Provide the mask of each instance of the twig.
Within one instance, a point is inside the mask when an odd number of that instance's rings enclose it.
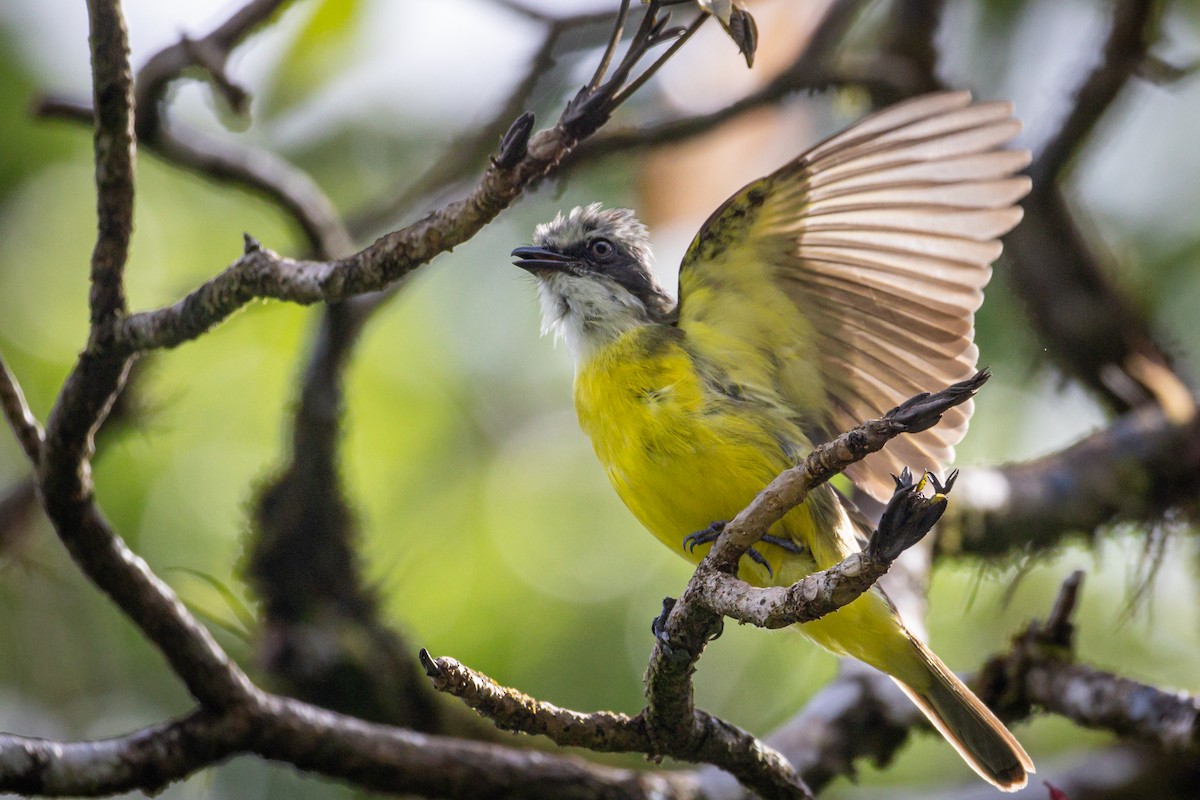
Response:
[[[1069,113],[1055,134],[1045,145],[1029,171],[1035,185],[1050,185],[1062,172],[1089,137],[1093,130],[1132,76],[1136,75],[1146,59],[1155,36],[1154,29],[1164,4],[1159,0],[1120,0],[1113,5],[1111,32],[1104,46],[1103,58],[1077,90]]]
[[[18,381],[9,369],[1,354],[0,357],[0,404],[9,423],[18,441],[21,445],[27,457],[35,467],[40,464],[45,440],[45,436],[41,426],[29,408]]]
[[[369,205],[349,215],[346,227],[357,237],[372,235],[416,206],[418,202],[458,184],[473,175],[497,141],[509,128],[513,120],[527,110],[535,87],[554,63],[556,51],[565,34],[580,28],[610,21],[611,12],[578,14],[560,18],[544,19],[540,14],[534,18],[548,23],[541,43],[531,59],[524,76],[517,83],[499,110],[485,123],[452,143],[437,160],[397,197]]]
[[[798,56],[794,63],[761,88],[718,110],[659,123],[639,130],[611,131],[597,136],[580,145],[567,160],[570,165],[649,147],[657,147],[689,139],[714,129],[725,122],[751,111],[772,104],[793,93],[806,89],[825,87],[832,84],[854,84],[873,80],[864,73],[857,73],[852,69],[834,69],[829,63],[836,48],[866,3],[859,0],[841,0],[831,7],[816,29],[809,44]]]
[[[224,73],[230,51],[292,0],[250,0],[211,32],[200,39],[183,38],[178,42],[157,52],[146,61],[137,76],[138,135],[143,141],[157,139],[163,120],[158,106],[164,100],[169,84],[181,77],[189,67],[198,66],[206,71],[231,108],[239,114],[245,113],[248,95]]]

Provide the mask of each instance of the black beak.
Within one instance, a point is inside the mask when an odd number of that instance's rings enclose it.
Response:
[[[558,252],[546,248],[530,246],[515,248],[510,255],[515,259],[514,265],[533,272],[551,270],[562,270],[575,259]]]

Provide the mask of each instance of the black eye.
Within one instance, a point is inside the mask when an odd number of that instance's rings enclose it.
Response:
[[[602,260],[606,260],[612,257],[615,252],[615,248],[613,244],[606,239],[600,238],[592,241],[589,246],[589,252],[592,257]]]

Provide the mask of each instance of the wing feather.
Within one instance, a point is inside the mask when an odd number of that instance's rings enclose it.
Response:
[[[876,113],[819,144],[768,177],[747,186],[717,211],[697,234],[681,266],[678,321],[698,354],[740,381],[772,393],[809,423],[809,434],[819,439],[881,415],[918,392],[935,390],[970,376],[975,369],[974,316],[1002,245],[997,239],[1021,220],[1018,202],[1029,190],[1029,179],[1015,174],[1029,164],[1029,153],[1001,149],[1020,130],[1009,103],[972,103],[967,92],[946,92],[918,97]],[[902,438],[846,471],[861,489],[883,501],[892,493],[891,475],[904,467],[941,470],[965,433],[973,406],[969,402],[950,411],[932,430]]]

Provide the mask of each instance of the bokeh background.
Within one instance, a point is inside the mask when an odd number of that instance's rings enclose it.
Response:
[[[651,225],[666,285],[691,234],[724,196],[865,111],[864,96],[832,91],[793,98],[694,143],[581,169],[528,195],[473,240],[422,269],[372,322],[349,371],[342,468],[361,525],[364,561],[390,618],[417,645],[458,659],[528,693],[571,708],[636,711],[658,602],[683,587],[690,569],[640,529],[610,489],[573,417],[567,351],[542,338],[531,280],[509,264],[507,254],[557,209],[595,200],[636,208]],[[538,43],[538,25],[485,0],[303,0],[235,53],[230,73],[255,95],[252,122],[238,121],[199,81],[176,84],[170,112],[188,125],[277,151],[309,171],[345,213],[397,196],[460,136],[495,113]],[[133,420],[107,439],[95,466],[99,499],[119,532],[212,626],[225,647],[248,664],[255,603],[240,573],[252,492],[285,457],[286,425],[317,311],[274,302],[254,304],[199,340],[146,361]],[[86,335],[86,273],[95,225],[90,134],[76,124],[33,120],[29,108],[39,93],[89,97],[85,9],[68,0],[4,0],[0,15],[0,348],[43,420]],[[1157,685],[1200,690],[1200,599],[1195,532],[1180,522],[1156,530],[1124,529],[1032,559],[939,563],[933,575],[928,623],[933,647],[955,669],[973,669],[1034,615],[1045,615],[1061,579],[1074,568],[1087,569],[1078,640],[1082,660]],[[189,699],[159,658],[73,568],[46,523],[36,514],[0,541],[0,730],[70,739],[117,734],[188,709]],[[1134,79],[1074,167],[1070,193],[1086,232],[1111,253],[1115,280],[1136,297],[1189,376],[1200,366],[1200,80],[1185,79],[1167,88]],[[964,2],[951,4],[938,40],[944,79],[986,98],[1014,98],[1033,148],[1054,129],[1077,83],[1098,58],[1107,23],[1107,3]],[[238,257],[244,230],[284,254],[303,246],[287,217],[258,197],[198,178],[142,152],[128,286],[134,309],[168,304]],[[958,465],[995,464],[1049,453],[1104,424],[1104,410],[1048,363],[1009,289],[1001,261],[978,322],[982,359],[996,374],[981,398]],[[701,705],[763,734],[790,717],[833,673],[835,660],[795,635],[730,627],[703,659],[697,681]],[[753,4],[763,44],[756,72],[747,73],[732,45],[709,25],[616,122],[631,123],[718,107],[790,59],[824,4],[765,1]],[[332,797],[351,790],[242,759],[170,788],[168,797]],[[226,0],[126,1],[135,68],[183,32],[201,36],[239,5]],[[885,774],[864,767],[860,783],[920,785],[971,779],[950,749],[927,735],[917,739]],[[1047,779],[1110,737],[1042,718],[1016,730]],[[1157,54],[1184,62],[1200,53],[1200,7],[1171,3]],[[533,108],[549,121],[584,66],[535,90]],[[11,435],[0,435],[0,489],[20,483],[28,469]],[[604,3],[541,3],[565,12]],[[844,780],[828,796],[860,796]],[[854,42],[869,47],[871,19]]]

